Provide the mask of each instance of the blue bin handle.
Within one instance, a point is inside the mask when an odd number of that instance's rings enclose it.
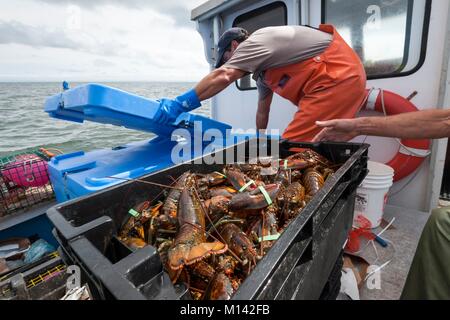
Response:
[[[99,187],[111,184],[116,184],[120,182],[120,179],[134,179],[141,176],[151,172],[158,166],[150,166],[148,167],[142,167],[129,171],[124,172],[108,177],[100,178],[88,177],[85,179],[86,183],[92,186]]]

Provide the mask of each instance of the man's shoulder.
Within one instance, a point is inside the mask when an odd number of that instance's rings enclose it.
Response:
[[[310,34],[315,32],[322,33],[320,30],[308,26],[292,25],[287,25],[285,26],[272,26],[266,27],[259,29],[252,33],[251,38],[263,38],[273,36],[284,36],[282,35],[291,36],[295,35],[300,36],[303,34]]]

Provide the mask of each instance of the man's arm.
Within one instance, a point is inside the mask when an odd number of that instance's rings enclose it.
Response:
[[[258,108],[256,116],[256,124],[257,130],[266,130],[268,126],[270,109],[273,97],[273,92],[271,92],[266,94],[263,98],[260,97],[258,101]]]
[[[338,120],[334,120],[322,122],[317,122],[317,126],[325,128],[314,139],[314,141],[348,141],[359,135],[364,135],[403,138],[416,139],[437,139],[450,137],[450,110],[426,110],[415,112],[407,113],[386,117],[368,117],[352,119]]]
[[[233,82],[247,74],[243,70],[222,67],[213,71],[199,82],[195,88],[190,90],[182,95],[173,100],[169,99],[161,99],[159,108],[153,116],[154,121],[160,124],[172,124],[181,113],[191,111],[201,106],[201,101],[208,99],[220,92]]]
[[[214,96],[223,90],[235,81],[241,78],[247,74],[244,70],[222,67],[213,71],[199,82],[195,88],[195,91],[200,101],[208,99]]]

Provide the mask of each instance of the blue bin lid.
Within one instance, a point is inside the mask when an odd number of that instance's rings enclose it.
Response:
[[[188,130],[193,138],[195,132],[199,131],[203,132],[209,129],[216,129],[221,131],[224,135],[231,126],[205,117],[188,113],[181,114],[173,125],[161,125],[154,121],[154,117],[159,107],[159,102],[118,89],[103,85],[97,84],[87,84],[63,92],[47,99],[44,110],[52,117],[59,119],[81,123],[85,121],[89,121],[120,126],[131,129],[149,132],[153,133],[161,137],[170,137],[174,130],[184,128]]]
[[[156,138],[149,141],[134,142],[109,149],[104,149],[87,152],[80,151],[56,156],[52,158],[48,165],[49,174],[55,193],[58,202],[62,202],[99,191],[130,179],[135,179],[150,173],[158,171],[192,159],[196,159],[218,150],[247,141],[252,137],[244,134],[232,134],[222,139],[216,139],[206,146],[190,148],[190,141],[168,141],[164,138]],[[177,154],[183,159],[178,159],[176,164],[171,156],[175,146],[186,147],[181,154]]]

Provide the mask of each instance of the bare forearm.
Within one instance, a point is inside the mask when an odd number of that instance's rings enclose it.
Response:
[[[264,114],[264,115],[258,113],[256,117],[256,122],[257,130],[266,130],[268,126],[269,119],[269,115],[268,114]]]
[[[368,135],[403,138],[418,139],[422,139],[426,138],[435,139],[450,137],[450,110],[428,110],[403,114],[387,117],[369,117],[356,119],[356,131],[361,135]]]
[[[258,104],[258,109],[256,117],[256,125],[258,130],[266,130],[268,126],[270,110],[271,102],[272,102],[273,94],[270,94],[263,99],[259,99]]]
[[[234,69],[220,68],[213,71],[199,82],[195,88],[195,90],[198,96],[200,101],[208,99],[214,96],[223,90],[235,81],[245,75],[245,72],[240,70]]]

